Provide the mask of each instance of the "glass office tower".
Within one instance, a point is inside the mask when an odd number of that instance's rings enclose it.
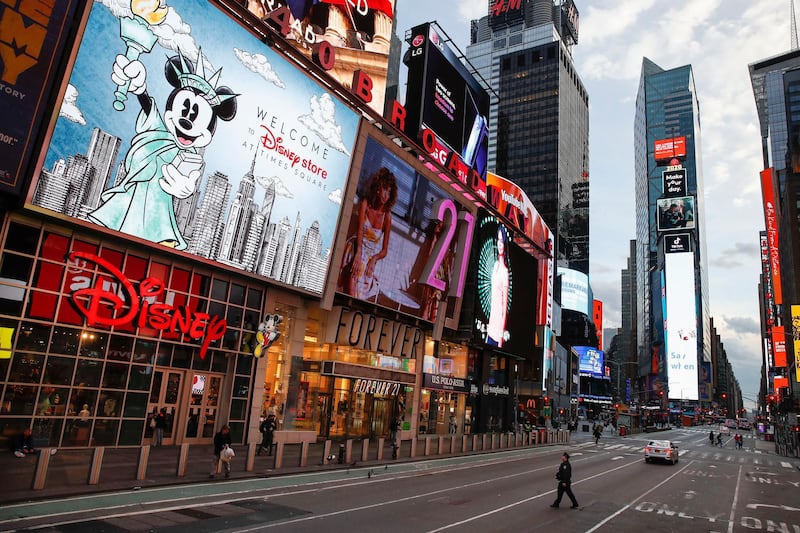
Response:
[[[588,95],[574,67],[571,49],[577,42],[577,11],[572,1],[530,0],[516,3],[490,0],[488,15],[472,22],[471,42],[466,51],[467,58],[490,87],[491,94],[489,156],[489,169],[519,185],[525,191],[556,236],[554,247],[559,265],[589,274],[589,160],[588,137],[589,126]]]
[[[709,308],[699,110],[691,64],[666,70],[644,57],[635,109],[634,132],[636,221],[636,284],[638,288],[637,344],[639,368],[639,400],[644,403],[660,403],[665,408],[667,399],[709,402],[708,387],[703,385],[701,369],[711,362]],[[678,341],[687,345],[681,353],[689,355],[691,368],[684,369],[684,382],[678,387],[674,367]],[[665,140],[675,140],[672,154],[665,160],[656,157],[656,146],[663,146]],[[677,192],[665,189],[665,181],[670,171],[682,175]],[[689,221],[669,222],[673,204],[685,209]],[[667,316],[673,304],[681,297],[693,299],[694,303],[690,310],[673,308],[671,316]],[[688,321],[690,333],[669,330],[668,325],[675,326],[678,320]],[[683,295],[677,292],[680,285]]]

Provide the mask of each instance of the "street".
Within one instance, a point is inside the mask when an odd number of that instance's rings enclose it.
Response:
[[[605,433],[597,446],[589,434],[575,433],[571,444],[519,449],[467,456],[265,478],[209,482],[17,504],[0,508],[0,529],[72,532],[175,531],[210,532],[301,531],[428,532],[451,531],[675,532],[800,531],[800,503],[797,496],[800,485],[800,461],[758,449],[755,438],[746,433],[743,450],[736,450],[729,436],[723,448],[709,446],[706,426],[621,437]],[[567,498],[557,510],[549,507],[555,497],[555,474],[564,450],[570,452],[573,472],[573,490],[581,507],[571,510]],[[670,439],[678,443],[681,458],[676,465],[644,463],[643,448],[649,439]]]

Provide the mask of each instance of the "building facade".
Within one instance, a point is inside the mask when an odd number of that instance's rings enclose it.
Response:
[[[489,168],[516,183],[526,192],[556,236],[555,248],[559,264],[589,274],[589,129],[588,94],[573,64],[572,49],[577,42],[577,11],[572,1],[535,0],[518,3],[518,8],[512,8],[513,3],[490,0],[488,15],[472,22],[471,40],[465,55],[491,89],[490,123],[494,127],[489,142]]]
[[[691,65],[665,70],[648,59],[643,58],[634,125],[636,224],[636,286],[639,300],[636,328],[640,402],[660,404],[663,409],[666,401],[697,406],[711,398],[700,398],[701,366],[711,362],[710,327],[701,156],[699,109]],[[678,358],[689,362],[678,365]]]

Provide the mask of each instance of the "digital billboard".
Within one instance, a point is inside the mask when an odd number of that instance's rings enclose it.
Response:
[[[474,261],[477,277],[473,331],[478,342],[501,349],[506,352],[522,355],[530,354],[535,346],[535,327],[537,320],[536,278],[534,274],[538,269],[537,260],[513,242],[511,231],[498,218],[482,210],[479,216],[474,243]]]
[[[691,229],[695,229],[695,198],[692,196],[683,196],[685,197],[661,198],[656,201],[657,209],[658,231],[667,231]]]
[[[322,293],[360,117],[211,3],[188,0],[171,0],[167,8],[155,3],[108,0],[93,3],[40,173],[28,203],[160,245],[166,250],[180,250],[314,293]]]
[[[657,161],[664,161],[673,158],[683,159],[686,155],[686,138],[684,135],[679,137],[675,137],[657,140],[654,143],[654,159]]]
[[[397,152],[404,153],[392,143],[388,146],[369,134],[364,143],[363,157],[358,167],[356,192],[351,201],[352,213],[349,220],[336,287],[337,292],[429,321],[435,321],[441,303],[450,295],[460,297],[475,221],[471,214],[458,206],[451,195],[402,158]]]
[[[579,312],[587,316],[591,316],[589,292],[589,280],[586,274],[576,270],[565,268],[559,268],[559,276],[562,278],[561,283],[561,303],[562,309],[567,309]]]
[[[586,346],[573,346],[572,348],[579,358],[579,374],[586,375],[597,378],[605,378],[604,352],[594,347]]]
[[[0,107],[3,111],[3,120],[0,129],[0,192],[18,197],[23,193],[22,189],[28,178],[30,160],[36,145],[34,136],[41,124],[44,116],[49,112],[48,101],[58,70],[56,66],[60,63],[79,2],[75,0],[63,0],[56,2],[0,2]]]
[[[554,239],[552,232],[527,195],[518,185],[492,172],[486,172],[486,200],[491,205],[532,242],[533,246],[523,239],[516,240],[528,253],[537,257],[539,265],[537,275],[539,285],[541,289],[538,295],[537,325],[544,326],[550,326],[552,322],[553,288],[554,263],[552,255],[552,250]]]
[[[665,342],[667,371],[670,399],[698,400],[697,316],[695,282],[694,252],[665,254],[665,317],[666,329]]]
[[[269,22],[299,51],[309,57],[314,53],[314,48],[324,41],[330,44],[334,55],[333,66],[328,72],[344,87],[350,89],[356,72],[360,71],[369,75],[371,88],[371,100],[367,103],[379,114],[383,115],[387,80],[387,73],[394,18],[395,0],[245,0],[246,8],[258,17]]]
[[[760,173],[765,224],[769,257],[769,263],[772,280],[773,297],[775,305],[782,305],[782,288],[780,262],[779,239],[778,231],[779,225],[779,213],[776,207],[776,197],[774,192],[773,179],[773,170],[771,166]]]
[[[421,130],[430,129],[444,147],[437,147],[433,156],[442,164],[447,166],[449,155],[454,153],[466,167],[476,172],[480,177],[485,179],[488,156],[488,131],[489,95],[467,70],[433,24],[427,23],[411,29],[411,48],[407,59],[408,79],[405,106],[407,113],[404,130],[413,139],[419,139]]]

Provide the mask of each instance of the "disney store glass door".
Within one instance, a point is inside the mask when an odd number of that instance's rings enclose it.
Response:
[[[193,372],[187,372],[187,377],[191,379],[188,402],[188,410],[183,441],[189,443],[211,442],[214,436],[215,426],[218,410],[219,393],[222,381],[222,376],[205,373]]]

